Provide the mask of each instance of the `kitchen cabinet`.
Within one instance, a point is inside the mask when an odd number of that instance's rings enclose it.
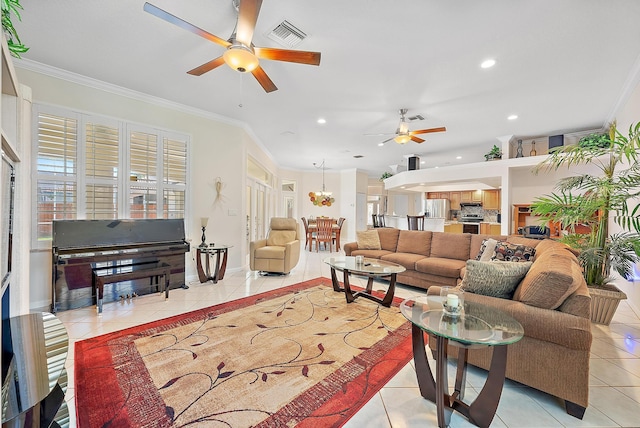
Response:
[[[501,233],[501,225],[499,224],[494,224],[486,222],[481,222],[480,225],[479,233],[481,234],[500,235]]]
[[[428,192],[427,195],[427,199],[449,199],[449,192]]]
[[[461,223],[454,223],[450,224],[446,224],[444,227],[444,232],[453,233],[463,233],[463,224]]]
[[[461,192],[449,192],[450,208],[452,210],[460,210],[461,208],[460,204],[461,200]]]
[[[471,202],[482,202],[483,191],[481,190],[471,191]]]
[[[501,202],[501,194],[500,190],[484,190],[482,193],[482,202],[484,210],[499,210]]]
[[[473,191],[461,191],[460,193],[461,197],[460,202],[472,202],[472,195]]]

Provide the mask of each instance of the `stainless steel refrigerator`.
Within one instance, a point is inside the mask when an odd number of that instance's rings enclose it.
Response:
[[[423,204],[422,211],[427,217],[438,218],[450,219],[450,201],[447,199],[423,199]]]

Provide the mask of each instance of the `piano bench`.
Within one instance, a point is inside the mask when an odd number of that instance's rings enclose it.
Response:
[[[98,313],[102,313],[104,288],[105,284],[148,278],[151,280],[152,286],[155,277],[155,284],[159,286],[159,278],[164,276],[164,285],[165,299],[169,298],[169,289],[171,270],[171,266],[166,263],[151,262],[145,263],[98,267],[92,269],[92,286],[97,296],[97,303]]]

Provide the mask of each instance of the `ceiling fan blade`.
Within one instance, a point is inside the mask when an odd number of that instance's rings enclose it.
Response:
[[[310,65],[320,65],[321,53],[317,52],[302,51],[283,49],[259,47],[254,47],[254,51],[257,57],[263,59],[298,63]]]
[[[433,128],[420,130],[412,131],[411,130],[410,135],[420,134],[429,133],[442,132],[446,131],[446,128],[444,127],[440,127],[436,128]]]
[[[261,8],[262,0],[240,0],[236,36],[236,40],[247,46],[250,46],[254,32],[258,16]]]
[[[231,43],[216,36],[204,30],[179,18],[174,15],[147,2],[144,3],[143,10],[159,18],[193,33],[222,46],[227,47],[231,45]]]
[[[251,72],[258,81],[263,88],[267,93],[274,91],[278,89],[262,68],[259,66]]]
[[[221,56],[214,59],[195,68],[187,72],[189,75],[199,76],[216,68],[225,63],[223,57]]]
[[[421,143],[425,141],[425,140],[415,136],[411,135],[410,136],[411,140],[417,143]]]
[[[381,145],[393,140],[396,137],[393,137],[388,139],[384,141],[383,141],[380,143],[378,144]]]

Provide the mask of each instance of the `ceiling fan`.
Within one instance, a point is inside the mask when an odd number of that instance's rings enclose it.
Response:
[[[411,141],[418,143],[424,142],[425,140],[414,135],[418,134],[433,133],[446,131],[445,127],[432,128],[420,130],[412,131],[409,130],[409,125],[405,117],[405,116],[409,109],[404,108],[399,110],[400,118],[400,122],[394,136],[378,144],[382,145],[392,140],[399,144],[405,144]],[[419,114],[417,118],[423,118]]]
[[[220,66],[225,63],[230,67],[242,73],[249,72],[254,76],[267,93],[278,89],[259,64],[259,59],[282,61],[319,66],[321,54],[317,52],[312,52],[273,48],[257,47],[253,45],[252,40],[258,16],[261,8],[262,0],[233,0],[235,4],[239,1],[237,22],[234,32],[227,41],[216,36],[172,14],[145,1],[143,9],[149,13],[226,48],[224,54],[189,71],[188,74],[199,76]]]

